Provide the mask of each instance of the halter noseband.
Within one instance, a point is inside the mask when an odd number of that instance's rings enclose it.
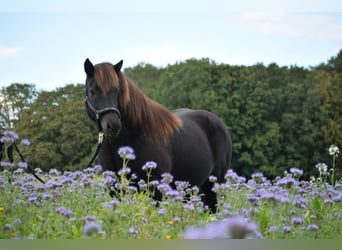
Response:
[[[114,107],[104,108],[99,110],[95,108],[95,107],[91,102],[88,97],[87,95],[85,98],[85,101],[89,108],[95,113],[97,121],[98,129],[99,131],[103,131],[102,130],[100,122],[101,117],[105,114],[110,112],[114,112],[118,117],[120,121],[121,119],[121,115],[120,111],[116,108]]]

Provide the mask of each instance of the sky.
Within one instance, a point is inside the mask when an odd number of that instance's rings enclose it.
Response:
[[[80,0],[60,0],[56,1],[38,0],[0,0],[0,88],[15,83],[34,83],[38,90],[52,90],[70,83],[84,83],[85,79],[83,64],[87,57],[94,63],[107,62],[115,63],[123,59],[125,67],[133,67],[140,63],[149,63],[160,68],[191,58],[209,58],[216,62],[234,65],[247,65],[276,63],[281,66],[295,65],[305,67],[316,66],[335,56],[342,48],[342,0],[260,0],[256,1],[250,0],[175,0],[171,1],[151,0],[98,0],[94,1]]]

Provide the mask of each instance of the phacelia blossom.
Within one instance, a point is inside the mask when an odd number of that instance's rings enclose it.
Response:
[[[153,161],[149,161],[147,162],[142,166],[142,170],[147,171],[154,169],[158,168],[157,167],[157,163]]]
[[[327,172],[328,174],[327,170],[328,172],[328,167],[326,163],[317,163],[315,166],[315,168],[317,168],[321,176],[322,175],[326,175]]]
[[[304,219],[301,217],[295,217],[292,219],[292,223],[294,226],[299,225],[304,223]]]
[[[213,175],[209,176],[209,182],[214,183],[217,181],[217,177],[215,176],[211,176]]]
[[[284,226],[283,228],[283,232],[286,233],[290,233],[292,229],[290,226]]]
[[[27,139],[22,139],[21,142],[21,144],[25,146],[29,146],[30,145],[30,141]]]
[[[20,168],[27,169],[28,165],[28,163],[26,162],[19,162],[18,165]]]
[[[184,239],[215,239],[226,238],[237,239],[258,238],[262,238],[261,234],[258,231],[258,226],[254,223],[245,218],[239,217],[233,217],[231,218],[216,222],[207,224],[203,227],[191,228],[187,230],[184,234]]]
[[[71,218],[72,214],[73,216],[73,211],[69,209],[62,207],[60,207],[56,209],[56,212],[63,215],[67,218]]]
[[[308,199],[303,197],[301,197],[297,195],[296,194],[292,201],[292,204],[297,207],[304,208],[306,207],[308,203]]]
[[[302,170],[294,167],[290,169],[290,173],[295,177],[299,177],[303,175],[303,170]]]
[[[132,147],[127,146],[123,146],[118,149],[118,154],[119,154],[121,158],[129,160],[134,160],[136,157],[134,153],[134,151]]]
[[[318,231],[319,230],[319,226],[316,224],[312,224],[308,225],[305,229],[309,231]]]
[[[277,185],[282,187],[285,188],[290,188],[296,183],[295,179],[293,179],[291,175],[289,176],[287,176],[281,179],[276,182]]]
[[[3,136],[0,137],[0,142],[5,143],[12,143],[19,138],[18,134],[13,131],[10,131],[8,130],[3,132]]]
[[[253,173],[251,176],[255,183],[259,184],[263,182],[264,182],[265,178],[263,175],[263,173],[259,172],[255,172],[257,173]]]
[[[102,232],[102,228],[100,224],[94,221],[89,221],[91,222],[86,223],[83,228],[83,234],[87,236],[91,236],[95,234],[98,234]]]
[[[165,184],[170,184],[173,180],[173,176],[169,173],[164,173],[160,176],[162,176],[162,178],[161,182]]]

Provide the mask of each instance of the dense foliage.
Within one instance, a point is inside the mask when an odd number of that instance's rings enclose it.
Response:
[[[253,172],[260,171],[270,178],[281,174],[287,169],[294,167],[304,169],[305,177],[311,176],[315,164],[322,161],[331,163],[325,151],[331,144],[342,145],[342,49],[338,55],[316,67],[306,68],[294,66],[288,67],[281,67],[276,64],[265,65],[261,64],[250,66],[235,66],[224,64],[218,64],[208,59],[192,59],[161,68],[148,64],[140,64],[134,67],[125,69],[125,74],[132,79],[152,98],[171,109],[186,107],[196,109],[206,109],[219,115],[230,129],[233,141],[233,158],[232,167],[239,175],[250,176]],[[29,163],[33,166],[47,170],[53,168],[61,170],[83,169],[91,156],[96,143],[96,132],[85,114],[84,107],[84,88],[82,84],[70,85],[51,91],[36,91],[33,84],[14,84],[0,90],[0,129],[14,128],[24,138],[30,138],[32,144],[25,154]],[[337,175],[341,176],[341,163],[337,161]]]
[[[219,115],[224,121],[231,131],[233,140],[233,158],[232,167],[240,174],[247,176],[256,171],[262,171],[266,176],[273,177],[292,167],[299,167],[306,170],[306,176],[311,175],[311,166],[320,161],[328,161],[325,155],[326,148],[331,144],[341,145],[342,141],[342,50],[337,56],[330,59],[327,64],[322,64],[314,68],[308,69],[296,66],[288,67],[279,67],[276,63],[266,66],[259,64],[252,66],[234,66],[216,63],[207,59],[197,60],[193,59],[160,69],[148,64],[143,64],[125,70],[126,74],[138,83],[141,88],[151,97],[172,109],[183,107],[189,107],[195,109],[206,109]]]

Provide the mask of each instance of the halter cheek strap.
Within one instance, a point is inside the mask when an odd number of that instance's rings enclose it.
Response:
[[[88,97],[87,95],[85,98],[86,105],[95,113],[97,121],[98,129],[99,132],[103,130],[102,129],[100,122],[101,117],[105,114],[110,112],[114,112],[118,117],[120,121],[121,119],[121,114],[119,110],[117,108],[113,107],[106,108],[102,109],[99,110],[95,108],[95,107],[91,102]]]
[[[121,121],[121,115],[120,111],[116,108],[115,107],[105,108],[100,110],[96,109],[89,99],[87,95],[85,98],[85,102],[88,107],[95,113],[97,121],[98,136],[98,144],[95,152],[93,157],[90,161],[88,165],[88,167],[90,167],[99,153],[100,150],[102,145],[103,141],[104,134],[101,125],[100,120],[103,115],[109,112],[114,112],[118,117]]]

